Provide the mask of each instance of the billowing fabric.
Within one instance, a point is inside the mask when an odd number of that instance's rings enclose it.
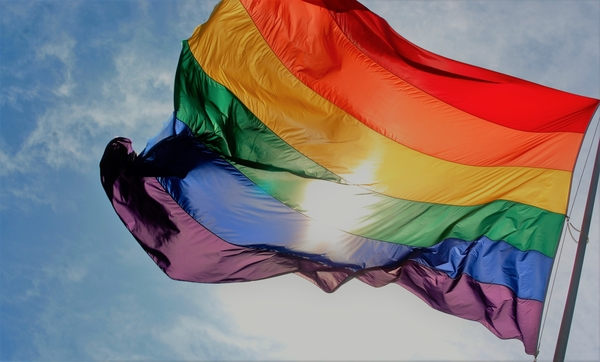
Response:
[[[272,1],[227,0],[218,5],[210,18],[184,43],[175,79],[175,112],[139,156],[125,137],[111,140],[100,163],[102,184],[118,215],[149,256],[172,279],[211,283],[251,281],[289,273],[298,273],[329,293],[353,277],[377,288],[392,283],[403,286],[440,311],[482,323],[500,338],[520,338],[527,354],[535,354],[544,299],[565,215],[573,168],[586,129],[599,101],[534,84],[517,78],[450,60],[415,46],[394,32],[386,22],[358,3],[350,0]]]

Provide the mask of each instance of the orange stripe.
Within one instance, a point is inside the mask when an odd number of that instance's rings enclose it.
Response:
[[[327,9],[307,2],[299,1],[270,1],[254,2],[242,0],[259,31],[282,63],[299,79],[310,88],[374,130],[412,149],[445,160],[468,165],[481,166],[520,166],[572,171],[583,135],[578,133],[556,132],[546,133],[521,131],[504,127],[469,114],[435,98],[397,77],[367,57],[355,47],[334,23]]]
[[[207,75],[230,90],[251,112],[284,141],[315,162],[351,183],[391,196],[407,200],[454,205],[480,205],[499,199],[523,203],[559,213],[565,213],[571,176],[569,171],[522,167],[487,167],[462,165],[430,156],[411,149],[379,134],[318,95],[303,84],[281,64],[263,39],[246,11],[239,2],[225,0],[215,11],[214,16],[196,30],[189,40],[190,50]]]

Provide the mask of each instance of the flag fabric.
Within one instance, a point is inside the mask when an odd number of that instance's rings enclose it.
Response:
[[[377,288],[392,283],[403,286],[437,310],[482,323],[498,337],[521,339],[528,354],[535,354],[545,294],[566,212],[573,169],[584,134],[599,101],[553,89],[485,69],[454,61],[419,48],[396,33],[386,22],[357,2],[346,0],[274,1],[224,0],[184,44],[175,76],[174,113],[138,156],[127,138],[116,138],[109,143],[100,164],[102,185],[120,218],[146,252],[169,277],[179,280],[213,283],[252,281],[295,272],[330,293],[353,277]]]

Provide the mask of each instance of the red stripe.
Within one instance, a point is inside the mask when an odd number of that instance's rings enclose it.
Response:
[[[440,159],[466,165],[481,166],[514,166],[535,167],[571,171],[583,136],[579,133],[561,132],[529,132],[508,128],[464,112],[422,91],[393,74],[364,55],[345,35],[332,20],[330,12],[321,6],[299,1],[273,2],[253,2],[249,0],[242,0],[248,14],[269,48],[278,59],[298,80],[336,106],[377,132],[407,147]],[[265,84],[275,84],[266,80]]]
[[[439,99],[473,115],[510,128],[527,131],[544,132],[571,132],[584,133],[591,118],[600,100],[572,94],[535,84],[527,81],[446,58],[423,49],[411,43],[396,33],[387,22],[356,2],[347,0],[322,0],[336,23],[357,48],[377,63],[402,79]]]

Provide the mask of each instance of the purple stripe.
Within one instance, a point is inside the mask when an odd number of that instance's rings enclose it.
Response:
[[[140,221],[130,207],[118,195],[118,183],[115,184],[115,198],[113,204],[126,225],[146,250],[151,249],[157,251],[165,257],[168,262],[160,261],[161,257],[150,251],[149,254],[167,275],[173,279],[209,283],[251,281],[294,272],[298,273],[327,292],[332,292],[348,279],[355,277],[370,285],[380,287],[394,282],[406,288],[437,310],[466,319],[478,321],[499,337],[506,339],[515,338],[524,342],[526,353],[533,354],[536,348],[536,338],[543,305],[540,301],[518,299],[509,288],[500,285],[480,283],[464,273],[454,280],[444,273],[435,271],[416,262],[409,261],[400,268],[393,270],[372,269],[363,273],[353,273],[349,270],[329,267],[309,260],[287,255],[232,245],[217,237],[182,210],[155,178],[144,178],[144,186],[149,196],[163,205],[180,231],[163,241],[157,241],[155,228]]]
[[[173,279],[197,282],[219,283],[257,280],[289,273],[297,273],[314,283],[326,292],[332,292],[346,281],[355,277],[369,285],[378,287],[393,283],[399,284],[409,290],[437,310],[466,319],[478,321],[499,337],[505,339],[515,338],[524,342],[526,354],[535,354],[536,346],[543,305],[540,301],[517,298],[511,289],[502,285],[480,283],[464,273],[453,279],[445,273],[431,269],[415,261],[408,261],[398,268],[374,268],[359,272],[339,267],[331,267],[311,260],[272,251],[233,245],[211,233],[182,209],[155,178],[128,176],[127,168],[131,166],[131,146],[128,140],[116,139],[107,146],[106,161],[101,162],[103,185],[118,215],[143,248],[166,274]]]
[[[215,283],[236,282],[258,280],[289,273],[300,273],[326,292],[332,292],[345,280],[350,276],[351,271],[341,268],[332,268],[309,260],[291,256],[282,255],[275,252],[236,246],[228,243],[217,237],[182,210],[155,178],[143,178],[145,192],[154,200],[162,204],[179,232],[173,232],[167,235],[161,227],[144,221],[137,211],[141,205],[135,205],[138,199],[132,199],[127,202],[121,195],[119,182],[114,183],[112,204],[126,226],[149,255],[170,278],[195,282]]]
[[[451,315],[479,322],[500,338],[507,339],[517,338],[523,342],[526,354],[535,354],[537,347],[537,339],[543,308],[543,304],[539,301],[517,298],[512,290],[504,286],[477,282],[467,274],[463,274],[454,279],[444,273],[433,270],[415,261],[408,261],[400,268],[391,271],[375,270],[370,271],[357,278],[370,285],[379,287],[393,282],[402,286],[420,298],[433,308]]]
[[[158,181],[180,206],[203,226],[228,243],[242,247],[273,251],[308,259],[334,267],[358,270],[376,267],[394,267],[408,259],[415,260],[431,268],[442,271],[454,278],[464,273],[483,283],[490,283],[508,286],[521,298],[543,301],[548,278],[551,270],[552,259],[536,251],[521,251],[503,241],[494,241],[484,236],[473,240],[446,239],[430,247],[417,249],[410,246],[365,238],[322,224],[306,215],[291,208],[266,192],[226,160],[208,149],[191,135],[188,127],[172,117],[156,138],[149,141],[146,149],[136,162],[142,175],[149,176],[148,169],[158,171],[152,176],[163,175]],[[302,193],[302,188],[289,188],[290,193]]]

